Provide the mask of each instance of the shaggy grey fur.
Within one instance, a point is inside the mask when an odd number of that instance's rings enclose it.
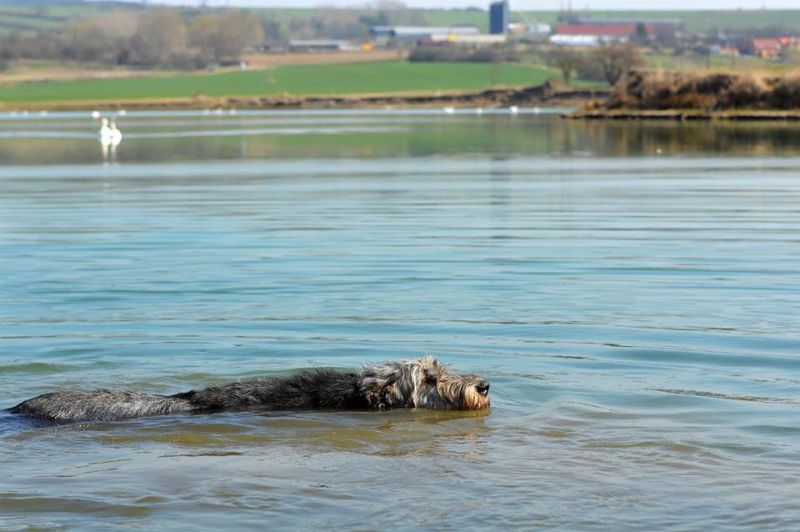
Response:
[[[292,376],[282,378],[276,377],[234,383],[181,393],[170,396],[106,390],[88,391],[59,391],[38,396],[12,407],[10,412],[34,418],[58,422],[99,421],[113,421],[148,416],[182,413],[208,412],[261,406],[277,409],[310,408],[360,409],[419,408],[476,410],[489,407],[488,382],[476,376],[452,374],[431,355],[419,359],[365,366],[360,373],[345,373],[324,369],[303,370]]]

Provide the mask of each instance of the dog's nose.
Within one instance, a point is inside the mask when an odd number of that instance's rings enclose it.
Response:
[[[477,391],[482,394],[485,395],[487,394],[490,387],[490,386],[489,382],[485,381],[480,381],[476,386]]]

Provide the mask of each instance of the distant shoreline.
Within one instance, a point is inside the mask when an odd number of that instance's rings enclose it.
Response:
[[[475,91],[454,91],[430,93],[390,93],[380,94],[316,96],[242,96],[175,98],[114,100],[88,100],[0,104],[0,112],[27,111],[75,111],[100,109],[151,110],[226,109],[330,109],[402,107],[417,108],[427,108],[444,106],[461,107],[543,106],[552,107],[567,105],[573,106],[610,95],[608,90],[560,88],[548,83],[541,85],[516,88],[498,88]]]
[[[671,72],[636,70],[629,72],[604,101],[590,102],[581,109],[566,116],[573,119],[709,121],[715,120],[736,121],[800,121],[800,77],[794,73],[780,76],[748,73],[705,72],[701,73],[688,71]]]
[[[682,110],[678,109],[660,110],[615,109],[613,110],[583,110],[565,114],[561,116],[570,119],[630,121],[636,120],[685,121],[714,121],[718,120],[729,121],[800,121],[800,111],[762,110],[709,111],[695,110]]]

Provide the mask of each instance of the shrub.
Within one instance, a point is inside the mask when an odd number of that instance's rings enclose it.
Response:
[[[410,62],[481,62],[485,63],[494,62],[519,62],[521,58],[520,54],[515,49],[505,46],[467,47],[444,44],[439,46],[416,46],[407,57]]]

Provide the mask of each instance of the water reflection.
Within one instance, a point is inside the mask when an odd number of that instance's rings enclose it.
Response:
[[[372,158],[444,155],[458,153],[493,154],[505,156],[668,156],[734,153],[742,156],[791,155],[800,153],[800,128],[791,123],[693,122],[635,122],[567,121],[556,115],[526,114],[513,117],[497,114],[486,115],[422,113],[404,115],[373,113],[350,116],[337,113],[328,115],[288,117],[284,114],[260,113],[231,117],[194,115],[166,116],[145,119],[134,113],[116,119],[126,133],[126,146],[115,155],[119,161],[153,162],[195,160],[317,158]],[[37,117],[27,120],[0,120],[0,160],[4,164],[66,164],[98,162],[98,158],[90,140],[95,122],[88,118]],[[113,157],[113,146],[103,147],[101,161]]]
[[[422,410],[383,412],[300,411],[260,412],[255,411],[173,417],[168,416],[111,423],[79,423],[62,425],[26,420],[12,415],[1,421],[0,434],[8,445],[23,446],[29,443],[40,445],[52,440],[65,438],[80,440],[82,446],[110,445],[134,446],[166,444],[180,448],[192,449],[191,453],[213,455],[232,450],[279,446],[312,453],[345,452],[379,456],[393,456],[422,455],[433,458],[456,454],[478,459],[486,453],[485,445],[492,429],[485,423],[490,412],[449,412]]]

